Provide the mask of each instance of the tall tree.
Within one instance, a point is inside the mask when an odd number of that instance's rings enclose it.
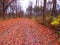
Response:
[[[29,2],[29,5],[27,10],[30,20],[32,16],[32,4],[33,6],[32,2]]]
[[[3,10],[3,17],[5,20],[5,12],[6,10],[13,1],[15,1],[15,0],[2,0]],[[5,3],[6,1],[9,2],[6,6]]]
[[[40,9],[39,4],[39,0],[36,2],[38,2],[38,6]],[[38,17],[39,15],[39,10],[38,12]]]
[[[53,0],[53,5],[52,14],[50,15],[56,16],[57,14],[56,6],[57,0]]]
[[[45,24],[46,20],[45,18],[46,14],[46,0],[44,0],[44,4],[43,11],[43,24]]]
[[[3,17],[5,20],[5,1],[3,0],[2,4],[3,6]]]
[[[15,4],[16,8],[16,18],[17,16],[17,0],[15,0],[16,6]]]
[[[36,12],[37,12],[36,15],[36,20],[39,15],[39,10],[38,12],[39,8],[39,0],[36,0],[36,6],[34,7]]]
[[[52,1],[48,1],[47,4],[47,8],[49,9],[48,13],[49,11],[49,15],[51,15],[52,9]]]
[[[38,1],[36,0],[36,10],[37,12],[37,7]],[[37,20],[37,14],[36,12],[36,17],[35,17]]]

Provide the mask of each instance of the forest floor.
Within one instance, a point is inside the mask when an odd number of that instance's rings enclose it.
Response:
[[[57,33],[54,33],[56,32],[52,29],[50,29],[50,28],[40,24],[39,23],[29,19],[22,18],[18,18],[16,19],[8,19],[0,22],[0,45],[15,45],[13,44],[18,45],[60,45],[59,40],[58,42],[58,37]]]

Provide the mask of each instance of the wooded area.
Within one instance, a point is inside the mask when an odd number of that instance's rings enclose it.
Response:
[[[57,0],[52,0],[52,1],[49,0],[49,1],[47,2],[47,0],[43,0],[43,3],[41,3],[41,5],[39,5],[40,2],[39,2],[39,0],[35,0],[36,2],[35,6],[33,7],[33,2],[31,1],[29,2],[28,8],[26,9],[26,12],[24,12],[24,10],[22,8],[21,4],[19,4],[20,6],[17,5],[18,4],[18,1],[17,0],[0,0],[0,20],[2,20],[3,19],[4,20],[4,19],[9,19],[9,18],[18,18],[19,17],[19,18],[29,18],[47,26],[46,26],[53,27],[53,28],[56,28],[56,30],[60,30],[60,7],[59,7],[59,4],[57,4]],[[57,9],[58,7],[59,9]],[[44,4],[42,5],[42,4]],[[42,0],[41,1],[42,1]],[[9,12],[10,11],[10,12]]]
[[[60,45],[60,0],[0,0],[0,45]]]

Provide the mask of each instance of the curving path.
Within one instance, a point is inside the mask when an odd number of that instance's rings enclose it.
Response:
[[[10,19],[0,22],[0,45],[60,45],[60,43],[58,41],[58,35],[55,33],[54,32],[51,28],[50,30],[49,28],[37,23],[38,22],[35,22],[29,19],[22,18],[19,18],[15,19]]]

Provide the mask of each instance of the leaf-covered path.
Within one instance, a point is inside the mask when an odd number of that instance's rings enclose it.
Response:
[[[0,45],[60,45],[58,41],[58,35],[55,33],[54,32],[51,28],[50,30],[49,28],[37,23],[38,22],[33,21],[29,19],[20,18],[22,19],[18,18],[16,19],[10,19],[0,22]]]

